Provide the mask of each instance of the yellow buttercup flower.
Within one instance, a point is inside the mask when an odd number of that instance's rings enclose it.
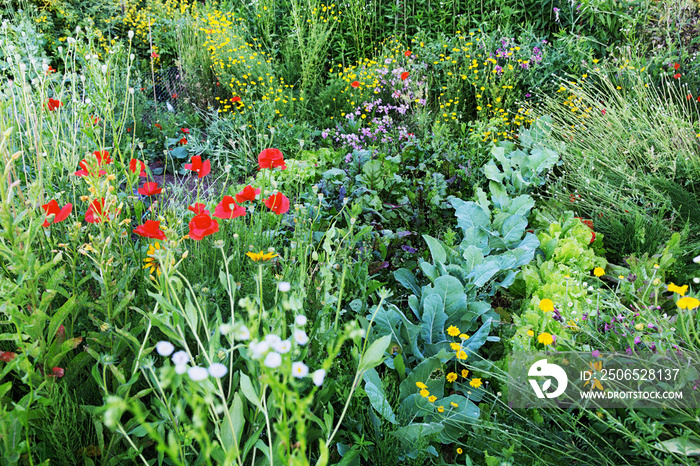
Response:
[[[596,277],[600,277],[606,274],[603,268],[599,267],[595,267],[593,271],[593,272]]]
[[[437,410],[439,413],[443,413],[445,409],[444,408],[443,406],[439,406],[438,405]]]
[[[419,392],[421,396],[425,398],[429,396],[429,391],[425,389],[423,389]]]
[[[432,395],[428,397],[428,401],[431,403],[434,403],[437,399],[437,397],[433,395]]]
[[[470,381],[470,386],[474,388],[479,388],[482,384],[481,379],[479,378],[475,378]]]
[[[462,454],[463,452],[464,451],[460,448],[457,448],[456,450],[457,454]]]
[[[668,290],[671,292],[677,293],[681,295],[683,297],[688,290],[688,285],[683,285],[685,286],[680,287],[676,285],[671,282],[671,283],[668,284]]]
[[[270,252],[266,253],[263,253],[263,251],[258,252],[260,253],[248,252],[245,254],[252,260],[256,262],[262,261],[265,262],[270,260],[273,258],[278,256],[278,254]]]
[[[461,376],[464,378],[468,377],[469,371],[467,369],[463,369],[461,372]]]
[[[544,332],[538,336],[538,342],[545,345],[551,345],[554,341],[553,337],[550,333]]]
[[[453,336],[451,337],[457,336],[461,333],[459,329],[458,328],[454,326],[450,326],[447,330],[448,335]]]
[[[700,306],[700,300],[693,297],[681,297],[676,303],[679,308],[682,309],[692,310]]]
[[[547,298],[541,300],[539,304],[539,308],[544,312],[550,312],[554,310],[554,305],[553,301]]]
[[[534,331],[530,329],[530,330],[527,331],[527,336],[529,337],[533,337],[534,335]]]
[[[451,372],[447,374],[446,379],[447,381],[451,383],[455,381],[458,377],[456,373],[452,372]]]

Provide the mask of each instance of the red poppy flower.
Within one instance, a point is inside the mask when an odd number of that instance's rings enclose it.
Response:
[[[357,88],[361,85],[360,84],[358,81],[354,81],[351,83],[351,87],[356,88]]]
[[[162,130],[162,126],[158,123],[156,123],[153,125],[157,128]]]
[[[186,145],[188,141],[185,137],[182,137],[179,142],[182,145]]]
[[[138,189],[138,193],[147,196],[151,196],[162,193],[162,188],[159,188],[157,182],[146,182],[142,187]]]
[[[160,221],[146,220],[144,224],[138,226],[138,227],[132,231],[142,237],[157,239],[160,240],[166,240],[166,237],[163,232],[159,227]]]
[[[191,170],[197,172],[199,178],[202,178],[211,172],[211,165],[209,160],[202,162],[201,156],[193,156],[190,164],[185,164],[185,169]]]
[[[99,123],[100,119],[98,116],[91,116],[90,118],[92,119],[93,123],[95,126]]]
[[[692,94],[691,96],[690,94],[686,96],[687,101],[688,100],[691,100],[692,98]]]
[[[283,156],[282,152],[277,149],[268,148],[263,150],[258,157],[259,169],[280,167],[282,170],[286,170],[286,165]]]
[[[189,134],[190,132],[189,128],[181,128],[181,131],[186,134]]]
[[[240,193],[236,194],[235,198],[237,203],[241,203],[249,201],[255,201],[255,196],[262,191],[259,189],[254,189],[252,186],[248,185]]]
[[[407,51],[403,54],[407,57],[411,57],[410,56],[412,52],[411,51]]]
[[[403,72],[400,77],[402,78],[400,79],[405,81],[408,78],[409,74],[409,72]]]
[[[679,63],[675,63],[674,66],[674,70],[678,70],[680,68],[680,64]]]
[[[131,132],[131,128],[129,128],[131,127],[127,128],[127,133],[130,133]]]
[[[290,203],[288,198],[281,193],[278,192],[276,195],[272,195],[268,198],[264,200],[265,205],[270,209],[277,215],[281,215],[289,211]]]
[[[601,111],[602,115],[605,115],[606,113],[606,109],[602,109]]]
[[[237,217],[246,215],[246,211],[245,208],[236,204],[233,197],[228,195],[224,196],[223,200],[216,206],[214,216],[223,219],[232,219]]]
[[[53,111],[57,109],[61,106],[63,105],[61,101],[56,99],[50,98],[48,100],[47,107],[49,111]]]
[[[237,96],[235,96],[230,100],[235,103],[235,102],[239,102],[241,101],[241,97]]]
[[[49,75],[51,73],[55,73],[56,71],[50,64],[47,71],[46,70],[46,75]]]
[[[87,164],[87,161],[88,160],[84,159],[79,162],[79,165],[82,169],[75,172],[74,171],[74,175],[79,176],[90,176],[91,174]],[[98,173],[98,177],[106,174],[107,172],[103,170],[99,169]],[[102,159],[98,158],[98,162],[98,166],[102,164],[99,161]]]
[[[218,222],[206,214],[201,214],[192,218],[189,223],[189,237],[194,240],[200,240],[219,231]]]
[[[46,218],[43,224],[43,227],[48,227],[52,223],[57,223],[61,222],[67,218],[70,214],[72,210],[72,203],[67,203],[63,208],[59,208],[58,204],[56,200],[50,200],[49,203],[42,205],[47,217],[52,214],[55,215],[51,223]]]
[[[203,214],[210,215],[210,212],[207,210],[205,205],[201,203],[195,203],[194,206],[189,206],[188,209],[189,210],[195,213],[195,215],[199,215]]]
[[[0,351],[0,361],[7,362],[9,362],[13,360],[17,355],[16,353],[12,352],[4,352]]]
[[[137,169],[140,169],[139,177],[147,177],[147,174],[145,170],[145,163],[142,161],[135,159],[131,159],[129,166],[129,168],[132,173],[136,173]]]
[[[96,156],[98,163],[98,165],[107,164],[111,164],[112,160],[109,155],[109,152],[105,150],[100,150],[98,151],[94,151],[92,154]]]
[[[173,99],[177,99],[178,98],[178,94],[177,93],[173,93],[172,96]]]
[[[673,77],[673,78],[678,79],[682,76],[681,75],[680,73],[676,73]]]
[[[154,59],[159,58],[159,54],[155,53],[157,52],[152,52],[151,57],[152,58]]]
[[[59,378],[64,376],[65,372],[66,371],[62,368],[58,367],[54,367],[52,368],[52,372],[51,374],[47,374],[48,377],[55,377]]]
[[[104,217],[106,217],[108,213],[103,211],[104,203],[104,198],[96,199],[90,203],[85,215],[85,221],[89,223],[101,223]]]

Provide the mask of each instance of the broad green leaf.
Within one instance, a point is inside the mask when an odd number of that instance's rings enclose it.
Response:
[[[475,354],[481,347],[485,342],[489,334],[491,327],[491,321],[490,319],[480,327],[465,343],[464,348],[468,355]]]
[[[462,253],[464,260],[462,267],[465,273],[468,274],[478,265],[482,263],[484,259],[481,249],[473,245],[469,245]]]
[[[529,216],[530,211],[535,205],[535,200],[530,196],[525,194],[517,197],[512,200],[510,204],[506,210],[506,212],[512,215],[519,215],[526,218]]]
[[[391,341],[391,336],[385,335],[372,343],[369,348],[365,351],[359,364],[358,371],[363,372],[371,368],[373,368],[382,363],[385,357],[385,353]]]
[[[416,281],[414,274],[406,268],[400,268],[394,272],[394,278],[403,286],[417,295],[420,294],[420,287]]]
[[[472,245],[478,247],[482,251],[483,255],[487,255],[492,250],[489,246],[489,236],[482,228],[478,228],[474,227],[464,231],[464,236],[463,240],[460,245],[460,250],[463,250],[467,247]]]
[[[447,258],[446,253],[443,247],[438,240],[428,235],[422,235],[427,244],[430,250],[433,261],[435,263],[439,262],[444,264]]]
[[[486,261],[481,264],[477,265],[467,277],[467,279],[471,279],[474,286],[478,288],[482,287],[498,273],[501,269],[497,256],[490,256]]]
[[[233,401],[229,410],[229,416],[223,416],[222,421],[222,434],[223,445],[230,450],[236,451],[239,447],[245,423],[243,403],[239,392],[236,392],[233,398]]]
[[[499,183],[503,182],[505,175],[494,163],[490,162],[484,166],[484,173],[487,179],[492,180]]]
[[[489,188],[491,195],[491,201],[495,207],[501,210],[505,210],[510,203],[510,199],[506,191],[505,187],[501,184],[494,181],[489,181]]]
[[[504,241],[508,247],[511,247],[521,240],[528,224],[527,219],[518,215],[512,215],[504,221],[500,231]]]
[[[393,424],[397,424],[395,415],[388,401],[385,393],[382,387],[381,381],[378,374],[373,368],[366,371],[363,376],[365,383],[365,390],[372,406],[383,418]]]
[[[380,335],[387,335],[391,336],[392,340],[401,346],[400,332],[401,328],[402,320],[398,310],[395,305],[391,304],[385,305],[378,309],[374,317],[375,331]],[[367,319],[369,320],[372,316],[368,314]]]
[[[471,228],[478,227],[487,227],[490,223],[489,218],[480,206],[471,201],[467,202],[457,198],[452,198],[451,203],[456,210],[455,214],[458,220],[458,227],[465,231]]]
[[[403,443],[409,445],[415,445],[419,440],[423,440],[427,437],[440,433],[443,429],[443,425],[439,423],[415,423],[400,428],[394,431],[393,435]]]
[[[254,387],[248,375],[241,371],[241,376],[240,380],[241,390],[248,401],[258,408],[262,411],[263,407],[256,389]]]
[[[434,286],[427,286],[423,288],[423,299],[432,294],[436,294],[440,296],[444,305],[444,310],[448,317],[448,324],[456,322],[461,318],[461,313],[466,312],[466,297],[463,284],[456,278],[450,275],[446,275],[437,278],[434,283]]]
[[[423,305],[423,311],[421,327],[421,336],[424,341],[429,344],[435,343],[444,339],[444,328],[447,317],[444,311],[444,307],[443,302],[440,296],[436,294],[430,294],[425,299]],[[439,338],[442,333],[443,337]]]

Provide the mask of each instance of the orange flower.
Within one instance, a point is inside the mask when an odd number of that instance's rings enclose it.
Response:
[[[351,83],[351,87],[356,88],[358,88],[360,85],[359,81],[354,81]]]

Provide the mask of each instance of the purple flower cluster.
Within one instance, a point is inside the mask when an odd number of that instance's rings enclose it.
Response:
[[[411,141],[414,137],[405,124],[406,116],[417,106],[426,106],[426,100],[417,94],[417,90],[424,86],[424,82],[420,80],[413,80],[410,76],[402,81],[401,76],[406,70],[402,66],[392,70],[381,68],[377,70],[378,78],[378,83],[373,92],[379,96],[373,99],[363,102],[351,112],[345,115],[347,123],[338,123],[335,128],[327,128],[321,133],[324,139],[330,136],[335,144],[351,150],[362,150],[379,143],[398,143]],[[386,64],[390,64],[391,60],[387,58]]]

